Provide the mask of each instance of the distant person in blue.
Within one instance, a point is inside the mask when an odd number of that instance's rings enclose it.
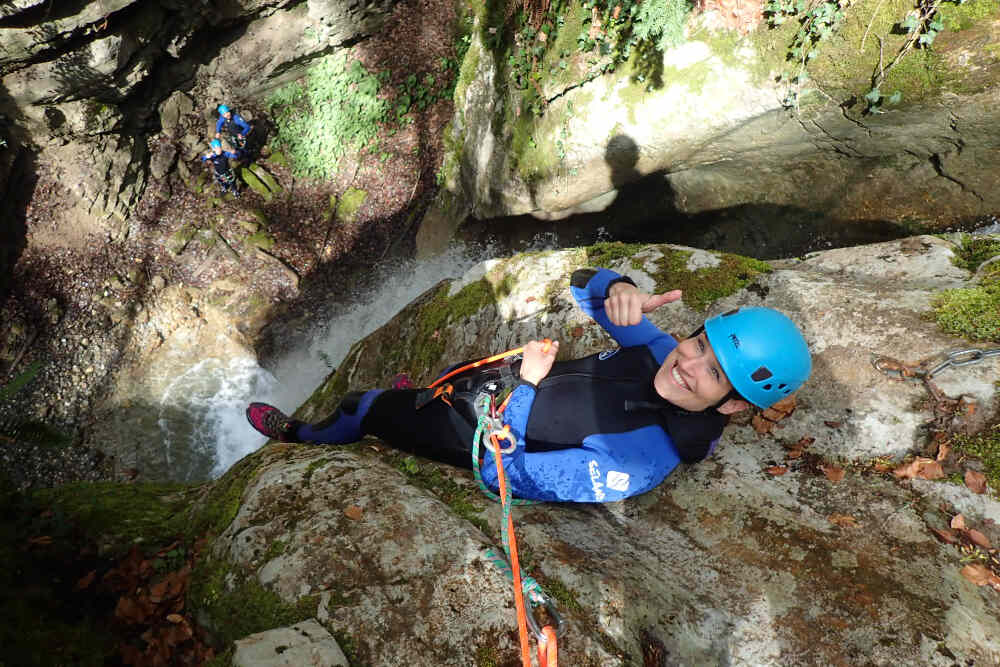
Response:
[[[219,116],[216,125],[216,130],[215,139],[221,139],[226,138],[230,145],[238,151],[242,151],[245,146],[247,137],[251,130],[250,126],[239,114],[234,112],[226,104],[220,104],[217,109]]]
[[[755,405],[765,409],[799,388],[811,373],[811,360],[805,339],[794,323],[779,311],[762,307],[741,308],[708,319],[695,333],[680,342],[651,323],[643,314],[681,298],[679,289],[652,296],[639,290],[630,279],[607,269],[581,269],[572,274],[571,291],[581,308],[601,325],[620,346],[578,360],[555,361],[558,343],[547,347],[537,340],[525,345],[523,359],[507,368],[474,368],[449,380],[455,387],[450,406],[439,398],[417,408],[425,393],[418,389],[373,390],[348,394],[330,417],[316,425],[295,421],[268,404],[254,403],[247,408],[248,421],[260,432],[276,440],[339,444],[354,442],[372,434],[397,449],[468,469],[471,465],[471,445],[477,419],[470,402],[489,381],[501,381],[506,371],[516,384],[501,418],[518,441],[513,452],[504,456],[506,474],[515,497],[546,501],[597,502],[616,501],[654,489],[680,462],[694,463],[710,455],[730,415]],[[484,482],[495,491],[498,486],[493,455],[486,455],[480,467]]]
[[[202,161],[208,161],[212,163],[214,178],[223,193],[231,193],[236,197],[240,197],[236,177],[229,163],[229,159],[239,159],[239,155],[235,152],[223,150],[221,142],[217,139],[212,139],[210,143],[210,151],[200,157]]]

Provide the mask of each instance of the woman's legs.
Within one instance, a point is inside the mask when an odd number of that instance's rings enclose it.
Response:
[[[291,419],[272,406],[254,402],[247,408],[247,417],[253,427],[268,437],[287,442],[313,442],[327,444],[345,444],[358,441],[365,435],[372,435],[381,439],[395,449],[466,469],[471,469],[471,445],[475,428],[460,412],[438,398],[417,410],[416,400],[422,389],[393,389],[351,393],[346,395],[332,415],[317,424],[308,424]]]

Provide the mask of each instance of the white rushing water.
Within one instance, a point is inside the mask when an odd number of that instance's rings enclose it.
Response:
[[[261,367],[255,358],[205,359],[191,367],[172,382],[161,397],[158,422],[164,442],[168,465],[175,479],[191,481],[219,476],[240,459],[263,445],[267,440],[248,425],[244,412],[248,402],[259,401],[270,403],[287,412],[292,412],[307,399],[346,355],[353,344],[384,324],[417,297],[442,279],[459,277],[486,255],[485,251],[456,247],[430,260],[399,262],[390,267],[376,268],[372,284],[378,286],[377,293],[352,295],[341,300],[350,304],[337,309],[328,320],[320,322],[302,339],[308,341],[307,347],[285,350],[271,370]]]

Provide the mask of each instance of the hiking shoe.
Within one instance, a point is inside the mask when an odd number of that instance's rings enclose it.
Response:
[[[252,427],[267,437],[283,442],[290,442],[295,441],[297,426],[298,422],[290,418],[274,406],[263,403],[254,402],[249,405],[246,411],[247,418]]]
[[[412,389],[414,386],[407,373],[400,373],[395,375],[392,381],[391,388],[394,389]]]

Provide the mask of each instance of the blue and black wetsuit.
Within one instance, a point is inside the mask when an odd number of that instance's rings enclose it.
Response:
[[[235,175],[232,170],[228,161],[230,158],[235,159],[240,159],[237,153],[223,150],[221,153],[217,154],[213,152],[209,154],[200,156],[202,161],[211,161],[213,168],[213,173],[216,181],[220,186],[224,192],[232,191],[238,192]]]
[[[677,341],[646,319],[634,326],[616,326],[609,321],[602,306],[611,285],[626,279],[607,269],[578,271],[573,275],[571,290],[582,309],[602,325],[621,347],[579,359],[555,362],[549,374],[535,386],[522,380],[513,390],[502,418],[517,439],[516,449],[503,457],[506,474],[514,496],[545,501],[602,502],[618,500],[654,489],[680,462],[694,463],[708,456],[728,419],[713,408],[692,414],[661,399],[653,387],[653,377]],[[381,438],[395,448],[465,468],[471,468],[470,449],[476,421],[468,401],[483,383],[498,376],[498,369],[475,370],[451,380],[456,389],[453,408],[437,399],[419,410],[415,408],[419,390],[392,390],[364,395],[366,404],[359,411],[361,432]],[[299,426],[300,439],[321,442],[338,427],[339,414],[323,424]],[[495,490],[498,480],[492,456],[486,455],[480,468],[485,483]]]
[[[231,112],[231,118],[227,119],[221,114],[217,120],[216,129],[217,134],[224,134],[230,136],[247,135],[250,131],[250,126],[237,112]]]

